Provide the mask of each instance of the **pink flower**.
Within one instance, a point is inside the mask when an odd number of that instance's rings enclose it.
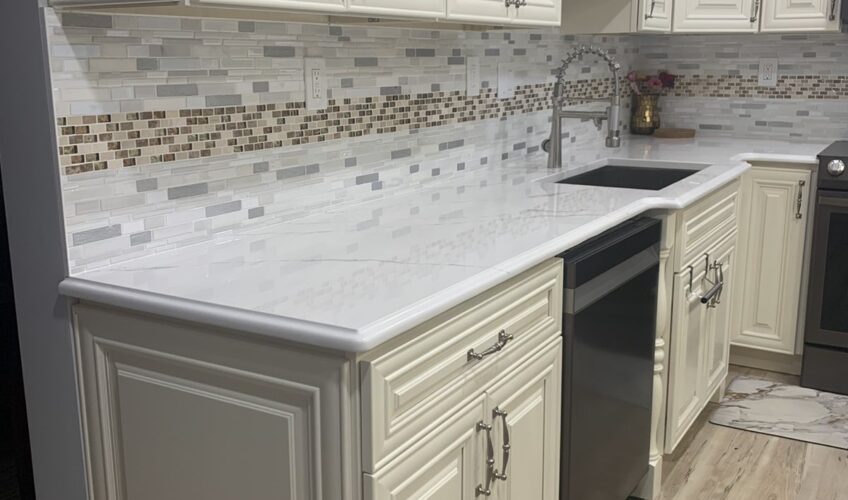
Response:
[[[663,81],[658,77],[654,76],[647,79],[647,86],[653,91],[660,91],[663,87]]]
[[[668,88],[675,88],[675,83],[677,76],[664,71],[659,73],[658,78],[662,83],[663,87]]]
[[[638,73],[634,70],[635,71],[630,71],[626,76],[627,80],[631,82],[636,82],[638,79]]]

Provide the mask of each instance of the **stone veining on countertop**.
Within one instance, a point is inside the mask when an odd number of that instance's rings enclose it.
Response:
[[[457,175],[421,186],[417,190],[356,205],[328,209],[322,213],[293,221],[248,228],[199,244],[80,274],[62,282],[61,291],[69,296],[347,351],[364,351],[537,264],[625,220],[649,210],[682,208],[745,172],[750,155],[767,160],[812,163],[823,145],[715,138],[678,141],[631,139],[618,150],[606,150],[597,146],[566,149],[566,169],[591,168],[604,158],[704,163],[710,165],[693,176],[660,191],[629,190],[553,184],[542,180],[552,175],[541,154]]]

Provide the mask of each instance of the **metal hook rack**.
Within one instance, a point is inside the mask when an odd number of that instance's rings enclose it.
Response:
[[[705,271],[701,281],[709,285],[707,292],[700,296],[699,300],[709,308],[714,308],[721,303],[721,297],[724,286],[723,263],[716,261],[710,262],[709,252],[704,254],[705,262]],[[693,284],[694,266],[688,266],[689,276],[689,287],[690,293],[694,289]],[[711,270],[713,274],[713,279],[708,278]]]

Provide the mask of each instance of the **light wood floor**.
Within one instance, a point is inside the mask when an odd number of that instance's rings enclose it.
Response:
[[[665,459],[661,500],[848,500],[848,451],[713,425],[707,421],[712,407],[706,410],[677,452]],[[738,375],[749,374],[787,383],[798,384],[797,377],[732,366],[728,382]]]

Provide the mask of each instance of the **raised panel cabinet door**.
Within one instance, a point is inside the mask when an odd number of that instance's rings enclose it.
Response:
[[[666,416],[666,453],[671,453],[694,422],[706,403],[704,369],[706,340],[704,331],[706,317],[705,312],[706,308],[700,301],[700,297],[703,293],[703,283],[704,271],[703,266],[696,266],[692,275],[692,285],[690,289],[690,275],[687,269],[675,274],[672,308],[672,324],[670,339],[667,411]]]
[[[500,477],[494,484],[494,496],[499,500],[559,500],[559,479],[562,352],[562,340],[558,338],[530,358],[519,363],[515,369],[509,372],[487,392],[488,423],[493,426],[495,439],[495,467]]]
[[[636,14],[638,17],[636,25],[639,32],[670,32],[672,29],[672,16],[673,0],[638,0],[639,4],[639,8]]]
[[[757,32],[759,25],[759,0],[677,0],[674,5],[673,22],[673,31],[678,32]]]
[[[346,0],[192,0],[193,4],[210,6],[263,8],[293,10],[304,10],[318,12],[339,12],[347,10]]]
[[[839,19],[841,0],[763,0],[763,16],[761,30],[765,32],[774,31],[784,32],[789,31],[840,31]]]
[[[352,13],[389,17],[407,17],[428,18],[433,19],[445,17],[446,9],[446,4],[445,0],[405,0],[401,2],[390,0],[348,0],[348,11]]]
[[[790,354],[794,354],[798,314],[801,300],[803,256],[808,216],[807,209],[809,197],[811,175],[809,171],[777,168],[753,168],[745,179],[743,216],[740,226],[740,242],[743,247],[741,273],[741,291],[737,296],[739,318],[732,334],[733,344]]]
[[[201,330],[191,326],[124,312],[78,305],[75,310],[77,341],[90,493],[92,500],[186,499],[227,500],[238,498],[258,500],[318,500],[328,498],[352,499],[354,488],[344,477],[343,471],[352,465],[352,453],[345,455],[344,435],[351,435],[350,414],[344,414],[342,401],[350,396],[345,383],[350,370],[346,359],[316,353],[287,351],[275,345],[222,332]]]
[[[512,23],[515,13],[515,7],[511,6],[507,6],[505,0],[447,0],[447,11],[446,18],[449,20],[497,24],[508,24]]]
[[[511,7],[515,9],[514,24],[527,25],[531,26],[535,25],[560,26],[562,13],[562,0],[521,0],[522,4],[517,7]]]
[[[728,373],[731,321],[731,308],[738,296],[734,287],[735,282],[734,278],[736,270],[736,232],[731,237],[725,240],[714,254],[710,254],[714,268],[712,273],[719,272],[719,278],[712,278],[716,281],[723,278],[724,286],[718,300],[706,312],[707,349],[706,354],[706,385],[705,396],[710,397],[724,382]]]
[[[364,500],[473,500],[477,495],[477,489],[484,487],[485,455],[482,450],[487,442],[493,438],[491,428],[486,428],[485,398],[482,392],[477,399],[457,412],[448,420],[432,432],[423,437],[417,444],[372,474],[364,473]]]

